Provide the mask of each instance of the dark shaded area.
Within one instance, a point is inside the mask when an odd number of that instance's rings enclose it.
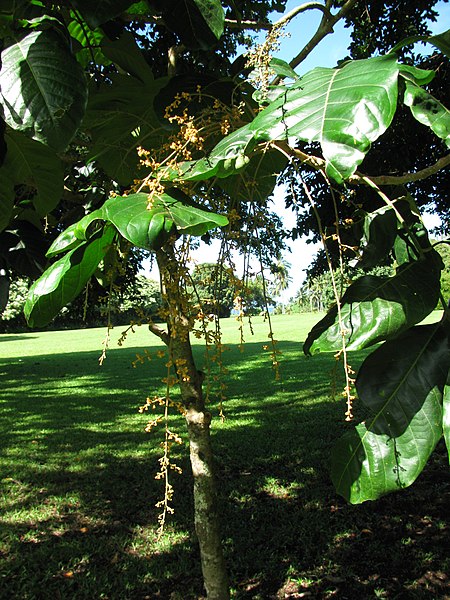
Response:
[[[167,529],[174,542],[155,549],[156,513],[155,502],[161,498],[161,485],[156,481],[159,433],[144,434],[145,417],[131,426],[123,423],[145,397],[161,387],[164,361],[133,369],[130,364],[139,348],[111,350],[102,370],[98,369],[96,352],[61,354],[55,366],[55,355],[0,360],[0,436],[3,458],[0,494],[16,508],[27,512],[27,519],[0,522],[0,599],[20,598],[133,599],[155,598],[192,600],[203,596],[199,560],[193,529],[189,468],[185,448],[177,458],[185,473],[175,480],[174,515]],[[328,460],[333,441],[345,430],[343,403],[314,401],[326,392],[333,363],[331,356],[302,357],[300,344],[281,341],[283,382],[272,384],[277,396],[264,398],[260,386],[270,376],[267,355],[262,355],[260,344],[246,344],[243,355],[236,346],[224,355],[229,374],[224,427],[215,418],[213,432],[223,504],[222,520],[227,557],[236,599],[317,598],[362,599],[366,598],[427,599],[445,598],[448,582],[447,523],[450,486],[444,447],[440,448],[414,487],[372,503],[352,508],[335,495],[328,473]],[[48,517],[35,524],[35,506],[48,507]],[[16,393],[25,379],[30,382],[25,398]],[[364,352],[352,357],[352,366],[364,359]],[[245,417],[246,427],[232,425]],[[54,496],[65,497],[59,508]],[[182,428],[181,418],[175,418],[178,431]],[[9,456],[15,472],[9,472]]]

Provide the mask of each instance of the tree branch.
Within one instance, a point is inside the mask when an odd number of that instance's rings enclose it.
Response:
[[[366,177],[378,186],[397,185],[402,185],[425,179],[435,174],[450,165],[450,153],[443,157],[442,157],[435,163],[419,171],[396,176],[387,175],[377,176],[370,176],[361,174],[358,171],[348,179],[348,183],[353,184],[365,183],[361,180]]]
[[[151,332],[162,340],[164,344],[169,345],[170,337],[167,331],[163,329],[153,322],[154,321],[149,320],[148,325]]]
[[[293,148],[285,141],[271,141],[270,146],[276,149],[289,158],[295,158],[299,160],[304,164],[316,170],[320,170],[324,171],[326,167],[326,162],[324,159],[311,155],[305,153],[298,149]]]
[[[333,19],[333,16],[327,7],[320,3],[316,2],[308,2],[304,4],[294,8],[288,13],[282,17],[276,22],[274,23],[273,27],[279,27],[283,26],[299,14],[308,10],[317,9],[321,10],[323,13],[325,18],[329,19]]]
[[[348,0],[345,3],[336,15],[332,15],[327,7],[322,7],[324,10],[324,15],[316,32],[296,57],[294,57],[290,63],[290,65],[293,69],[306,59],[306,58],[324,37],[333,31],[334,25],[348,13],[359,0]]]
[[[400,175],[392,175],[370,176],[356,171],[354,175],[350,176],[345,182],[351,185],[370,185],[364,180],[369,180],[378,186],[397,185],[402,185],[425,179],[435,174],[450,165],[450,153],[438,159],[434,164],[419,171],[407,173]],[[307,154],[298,149],[292,148],[286,141],[272,141],[271,146],[284,154],[285,156],[298,159],[304,164],[316,170],[326,171],[326,161],[322,158],[312,155]]]
[[[329,18],[333,18],[333,16],[327,7],[318,2],[308,2],[293,9],[274,23],[263,21],[248,21],[225,19],[225,24],[232,29],[240,29],[269,30],[275,27],[279,27],[283,26],[291,20],[297,15],[308,10],[318,9],[324,13]]]

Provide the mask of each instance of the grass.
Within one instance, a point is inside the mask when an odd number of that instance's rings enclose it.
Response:
[[[161,392],[164,363],[156,354],[161,348],[144,328],[129,336],[124,347],[116,347],[121,328],[113,329],[111,348],[102,367],[97,364],[104,333],[103,329],[0,335],[0,599],[192,599],[202,597],[201,573],[192,522],[192,502],[186,446],[176,449],[176,459],[185,472],[175,478],[175,513],[162,539],[156,542],[157,512],[153,505],[161,498],[161,484],[153,478],[158,469],[160,432],[144,433],[146,418],[137,411],[148,395]],[[254,320],[254,335],[245,332],[246,343],[241,353],[236,321],[223,320],[224,339],[229,348],[223,358],[229,371],[224,423],[213,420],[213,441],[217,457],[225,548],[235,599],[308,598],[362,599],[366,598],[425,599],[448,598],[449,557],[446,551],[449,484],[442,445],[418,481],[407,490],[361,506],[351,507],[334,494],[327,469],[333,441],[345,428],[343,403],[330,400],[330,372],[334,364],[331,356],[303,357],[300,342],[318,316],[314,315],[274,317],[275,330],[282,356],[282,382],[275,382],[267,350],[267,327],[259,317]],[[132,362],[148,348],[152,358],[133,368]],[[183,432],[182,418],[173,416],[173,427]],[[194,348],[200,365],[204,362],[201,345]],[[365,357],[359,352],[350,359],[356,366]]]

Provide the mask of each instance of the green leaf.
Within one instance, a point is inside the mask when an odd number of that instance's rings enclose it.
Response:
[[[224,22],[225,16],[220,0],[194,0],[196,6],[208,26],[215,36],[217,40],[220,39],[224,29]]]
[[[95,63],[105,65],[110,64],[110,62],[104,55],[100,48],[100,42],[104,39],[105,35],[101,29],[90,29],[82,20],[74,19],[69,22],[67,29],[72,38],[78,42],[81,47],[78,51],[74,50],[75,55],[77,60],[82,67],[86,68],[90,62],[95,61]]]
[[[411,36],[401,41],[394,46],[389,52],[391,53],[404,47],[410,45],[414,44],[418,42],[425,42],[430,44],[434,46],[440,50],[444,54],[448,57],[450,57],[450,29],[445,32],[432,37],[426,36],[421,36],[419,35]]]
[[[127,31],[122,33],[119,39],[112,41],[105,37],[100,45],[105,56],[125,71],[144,83],[148,81],[151,85],[154,80],[153,74],[141,51],[137,45],[132,34]]]
[[[448,147],[450,147],[450,111],[429,93],[410,81],[406,81],[406,87],[404,97],[404,103],[409,106],[414,117],[421,123],[430,127],[437,136],[443,139]]]
[[[103,208],[101,208],[87,215],[77,222],[71,225],[62,232],[54,241],[51,245],[46,254],[47,257],[52,257],[63,252],[70,250],[79,246],[88,239],[87,230],[91,223],[97,220],[105,219]]]
[[[194,206],[185,204],[167,194],[154,197],[153,202],[149,209],[148,194],[138,193],[123,197],[110,198],[104,205],[105,216],[118,229],[122,236],[136,246],[147,249],[154,250],[160,247],[166,240],[175,227],[180,233],[199,236],[216,227],[225,225],[229,222],[226,217],[205,211]]]
[[[428,39],[427,41],[436,47],[445,55],[450,58],[450,29],[440,34],[439,34]]]
[[[413,66],[404,64],[400,64],[400,74],[404,79],[415,83],[418,85],[425,85],[429,83],[433,80],[435,76],[435,72],[432,70],[426,70]]]
[[[86,81],[82,70],[61,35],[51,30],[33,31],[17,41],[2,52],[1,100],[3,107],[5,120],[10,127],[19,130],[36,140],[48,145],[57,151],[63,151],[72,139],[80,124],[84,114],[87,97]]]
[[[39,215],[44,216],[53,210],[61,199],[64,187],[62,162],[51,148],[16,131],[9,129],[6,135],[8,150],[4,167],[9,171],[11,177],[16,185],[23,184],[30,188],[30,197]]]
[[[444,389],[443,404],[443,432],[449,458],[450,463],[450,372]]]
[[[30,327],[40,327],[49,323],[59,312],[65,306],[79,295],[107,252],[115,234],[115,230],[109,227],[104,230],[103,234],[96,237],[93,241],[84,243],[78,247],[71,250],[47,269],[44,273],[30,288],[24,309],[24,314]]]
[[[153,108],[153,100],[158,92],[168,82],[165,78],[154,81],[146,80],[145,84],[134,77],[121,74],[111,75],[112,85],[104,85],[99,91],[92,89],[84,124],[91,133],[93,144],[88,160],[96,160],[113,180],[124,186],[128,185],[140,176],[138,168],[139,162],[137,146],[150,147],[158,144],[162,139],[164,131]]]
[[[393,56],[352,61],[337,69],[316,68],[296,82],[265,109],[258,114],[251,125],[256,141],[266,141],[293,138],[310,142],[319,141],[327,164],[328,175],[338,182],[352,175],[368,151],[372,142],[376,140],[389,126],[395,113],[397,100],[397,82],[399,65]]]
[[[394,277],[382,277],[367,275],[358,279],[347,288],[341,300],[341,321],[347,350],[359,350],[379,342],[393,337],[422,320],[435,308],[439,298],[440,284],[440,274],[442,265],[439,255],[434,251],[429,251],[423,260],[412,262],[401,266]],[[315,325],[309,334],[303,348],[306,355],[323,351],[339,351],[342,347],[342,334],[337,307],[333,306],[320,322]]]
[[[72,4],[80,11],[90,28],[94,29],[106,22],[111,20],[118,16],[126,10],[133,3],[132,0],[97,0],[93,2],[92,0],[73,0]]]
[[[356,384],[359,398],[370,411],[371,416],[341,438],[333,450],[332,469],[332,478],[338,492],[353,504],[374,500],[385,494],[411,485],[421,472],[442,434],[442,401],[443,391],[450,363],[449,341],[447,332],[439,324],[413,328],[392,342],[387,342],[368,357],[361,367]]]
[[[381,208],[365,215],[363,226],[363,235],[361,239],[362,255],[358,263],[358,267],[369,269],[374,267],[384,260],[388,255],[394,244],[397,234],[398,221],[394,210],[388,206],[384,206]]]
[[[412,196],[407,194],[395,199],[395,209],[385,205],[379,209],[365,214],[362,225],[362,230],[359,235],[361,242],[362,256],[357,266],[366,269],[372,268],[383,262],[392,250],[397,265],[401,265],[407,262],[418,260],[423,250],[430,248],[428,233],[421,219],[420,213]]]
[[[289,78],[294,80],[294,81],[299,79],[299,75],[293,70],[287,62],[281,59],[273,57],[270,61],[269,65],[271,69],[275,72],[275,74],[284,78]]]

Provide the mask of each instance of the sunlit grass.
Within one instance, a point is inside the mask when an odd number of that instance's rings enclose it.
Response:
[[[192,497],[184,422],[178,414],[172,417],[173,425],[183,436],[183,446],[175,449],[174,458],[184,472],[175,478],[174,516],[160,542],[156,540],[157,512],[154,506],[162,493],[161,483],[155,480],[162,432],[145,433],[146,416],[137,412],[147,396],[164,392],[165,359],[156,354],[163,349],[143,326],[129,336],[123,348],[116,345],[124,328],[114,328],[104,366],[98,364],[104,329],[0,335],[0,598],[140,599],[177,597],[188,600],[202,596],[201,576],[192,520]],[[442,542],[446,534],[444,511],[429,501],[442,495],[446,480],[437,478],[443,458],[438,454],[437,461],[412,490],[360,507],[348,507],[336,495],[329,480],[328,463],[333,441],[346,428],[343,400],[331,400],[330,378],[334,365],[333,355],[304,358],[300,346],[318,315],[274,316],[273,321],[281,363],[281,381],[275,381],[268,341],[268,324],[260,317],[253,318],[253,336],[246,325],[244,347],[240,347],[239,324],[234,318],[221,322],[226,349],[222,358],[228,371],[223,424],[218,416],[218,407],[212,392],[213,434],[221,496],[224,543],[236,598],[276,598],[285,585],[297,585],[297,592],[325,598],[332,593],[350,598],[374,597],[375,589],[388,590],[391,596],[406,582],[417,598],[436,598],[436,590],[424,591],[415,581],[431,568],[445,573],[448,566]],[[133,360],[147,348],[152,358],[133,368]],[[205,368],[203,347],[198,343],[194,351],[200,368]],[[361,352],[350,357],[355,367],[364,358]],[[419,527],[432,537],[417,533]]]

